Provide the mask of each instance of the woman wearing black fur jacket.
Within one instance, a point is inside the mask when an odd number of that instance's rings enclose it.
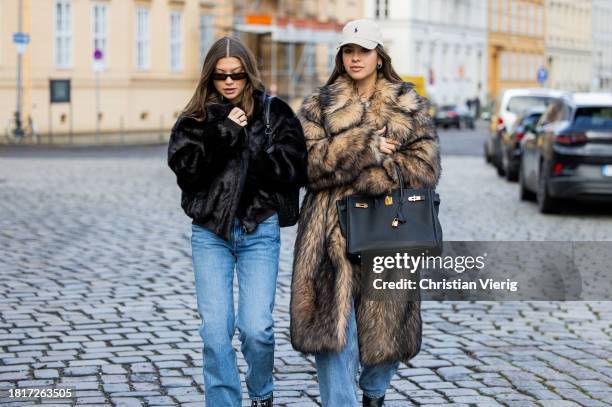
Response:
[[[241,349],[248,365],[246,384],[253,406],[272,406],[274,347],[273,322],[272,315],[279,261],[280,239],[279,227],[297,223],[299,187],[304,184],[306,175],[306,158],[305,141],[300,123],[289,106],[276,97],[269,104],[269,127],[266,126],[265,95],[253,55],[237,40],[225,37],[213,44],[204,61],[201,77],[194,95],[173,127],[168,150],[168,164],[177,176],[177,182],[182,192],[181,205],[186,214],[193,219],[191,242],[198,308],[202,323],[199,331],[203,341],[203,369],[206,406],[241,406],[241,388],[235,353],[231,343],[236,325],[240,331]],[[239,292],[237,319],[234,313],[233,286],[234,268],[237,272]]]
[[[416,93],[412,84],[403,82],[391,65],[391,59],[384,49],[380,30],[373,21],[357,20],[348,23],[344,28],[333,71],[327,83],[305,100],[298,114],[303,126],[308,152],[308,183],[295,244],[291,305],[291,340],[295,349],[315,355],[321,398],[324,406],[339,407],[355,407],[358,403],[356,377],[361,366],[358,384],[363,391],[363,406],[383,406],[384,397],[400,361],[407,361],[418,353],[421,342],[420,303],[407,301],[375,301],[360,296],[360,265],[350,261],[346,254],[346,242],[340,230],[336,205],[337,201],[351,194],[380,195],[399,187],[397,169],[413,188],[433,187],[437,184],[441,170],[437,135],[428,112],[428,102]]]

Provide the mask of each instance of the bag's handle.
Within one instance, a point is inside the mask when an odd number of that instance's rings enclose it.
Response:
[[[398,164],[394,160],[394,164],[396,171],[400,188],[400,196],[399,201],[397,205],[397,212],[396,217],[393,222],[393,225],[396,226],[397,225],[396,221],[402,224],[406,222],[405,215],[404,217],[403,211],[404,197],[404,193],[405,185],[403,177],[402,172]]]

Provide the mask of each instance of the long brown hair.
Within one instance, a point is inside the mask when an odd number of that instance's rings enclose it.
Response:
[[[382,76],[392,83],[398,83],[403,82],[401,78],[394,69],[391,62],[391,58],[382,45],[378,45],[375,49],[382,62],[382,66],[378,73],[378,77]],[[325,85],[325,87],[335,82],[337,78],[345,74],[344,63],[343,65],[342,55],[345,45],[339,49],[336,55],[334,68],[330,76]]]
[[[253,91],[255,89],[262,91],[264,87],[260,77],[255,58],[251,51],[238,39],[226,36],[218,40],[212,45],[205,58],[202,66],[201,75],[195,91],[191,99],[183,110],[184,115],[198,119],[205,120],[206,111],[205,107],[212,103],[219,103],[223,101],[221,96],[215,89],[211,76],[219,59],[226,57],[234,57],[239,59],[245,72],[248,74],[247,81],[242,92],[238,97],[237,106],[244,110],[248,118],[251,118],[254,106]]]

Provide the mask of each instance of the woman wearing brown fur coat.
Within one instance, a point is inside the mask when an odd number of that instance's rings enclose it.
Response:
[[[398,187],[396,165],[400,168],[407,183],[413,187],[436,187],[441,171],[437,136],[428,112],[428,102],[416,93],[412,84],[403,82],[392,67],[390,58],[383,48],[381,32],[373,21],[357,20],[345,25],[334,70],[328,82],[305,100],[298,114],[304,130],[308,152],[308,185],[303,204],[295,247],[291,307],[291,340],[295,349],[315,355],[321,398],[324,406],[344,407],[358,405],[356,378],[360,362],[362,367],[358,385],[363,391],[363,406],[382,406],[385,393],[400,361],[408,361],[419,352],[421,341],[420,303],[405,301],[375,301],[360,299],[359,279],[360,266],[347,258],[345,240],[340,231],[335,202],[348,195],[357,193],[379,195]]]

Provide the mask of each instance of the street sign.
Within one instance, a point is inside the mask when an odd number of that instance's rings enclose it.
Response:
[[[29,43],[30,39],[29,34],[27,33],[20,32],[16,32],[14,33],[13,34],[13,43],[16,44],[23,44],[25,45]]]
[[[94,60],[93,67],[94,71],[97,72],[101,72],[104,68],[104,56],[102,50],[98,49],[95,49],[93,55]]]
[[[21,55],[25,53],[26,45],[30,42],[30,38],[29,34],[21,32],[16,32],[14,33],[13,34],[13,43],[15,44],[17,51],[17,53]]]
[[[538,68],[537,75],[537,79],[538,83],[543,84],[545,83],[548,78],[548,71],[546,67],[541,66]]]

